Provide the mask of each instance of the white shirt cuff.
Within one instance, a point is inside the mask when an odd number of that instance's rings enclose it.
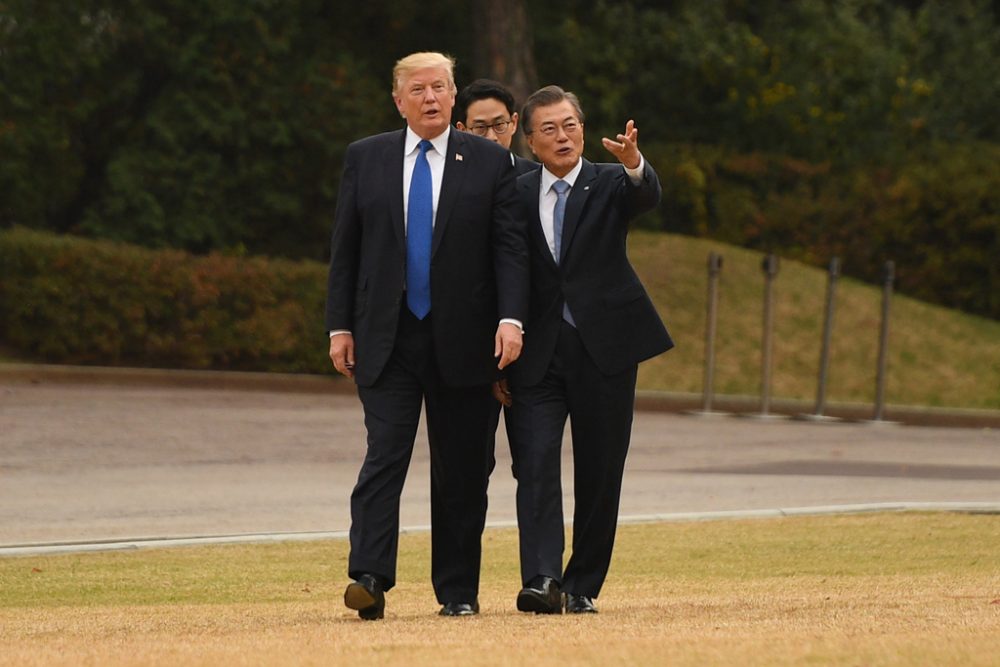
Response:
[[[644,158],[640,153],[640,162],[638,166],[633,169],[623,166],[633,185],[637,185],[641,183],[644,166]]]
[[[507,323],[513,324],[520,330],[522,334],[524,333],[523,324],[521,321],[513,318],[504,318],[500,320],[500,324]]]

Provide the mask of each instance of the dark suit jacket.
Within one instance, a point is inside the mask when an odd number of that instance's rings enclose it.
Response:
[[[432,239],[431,292],[431,317],[435,354],[442,379],[451,386],[469,386],[489,383],[497,376],[494,337],[500,318],[526,319],[528,267],[524,220],[516,201],[515,176],[509,153],[494,142],[451,129]],[[332,234],[326,317],[327,330],[352,330],[355,343],[355,380],[359,386],[369,386],[377,380],[393,348],[404,288],[406,253],[403,207],[403,157],[405,129],[369,137],[351,144],[347,150]]]
[[[595,164],[584,160],[581,171],[568,197],[564,219],[560,265],[554,261],[541,227],[539,212],[540,171],[524,174],[517,179],[518,196],[528,220],[528,239],[531,261],[531,295],[529,316],[525,324],[524,348],[520,358],[510,369],[509,377],[515,385],[531,386],[541,380],[551,360],[556,343],[564,301],[568,304],[584,346],[602,373],[614,374],[673,347],[673,342],[626,255],[626,240],[629,221],[658,204],[661,189],[654,170],[646,162],[641,183],[634,186],[620,164]]]
[[[540,164],[531,160],[524,158],[512,153],[512,157],[514,161],[514,168],[517,175],[518,176],[541,168]]]

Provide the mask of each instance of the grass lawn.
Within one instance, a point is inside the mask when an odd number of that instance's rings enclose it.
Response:
[[[0,559],[0,665],[211,664],[560,665],[1000,665],[1000,516],[938,513],[914,513],[632,525],[621,527],[611,575],[598,602],[600,615],[583,617],[535,617],[513,609],[518,588],[516,531],[505,529],[486,532],[480,617],[440,619],[429,583],[429,535],[409,534],[401,537],[399,584],[387,597],[387,618],[381,622],[361,622],[342,603],[348,545],[342,541],[186,548]]]

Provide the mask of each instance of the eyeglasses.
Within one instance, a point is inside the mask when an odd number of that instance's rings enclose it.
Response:
[[[496,135],[502,135],[506,133],[509,126],[514,122],[511,120],[502,120],[492,123],[494,124],[473,124],[469,129],[475,134],[481,136],[485,136],[491,128]]]
[[[570,120],[562,124],[561,127],[563,131],[566,135],[573,135],[580,129],[582,124],[576,121]],[[545,123],[536,131],[548,137],[552,137],[556,135],[559,127],[554,123]]]

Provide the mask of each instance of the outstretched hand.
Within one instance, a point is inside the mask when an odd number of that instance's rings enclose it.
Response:
[[[626,125],[624,134],[617,134],[616,141],[606,138],[602,138],[602,143],[607,150],[617,157],[620,162],[627,168],[634,169],[638,167],[641,163],[641,158],[637,143],[638,135],[638,130],[633,120],[629,120]]]

